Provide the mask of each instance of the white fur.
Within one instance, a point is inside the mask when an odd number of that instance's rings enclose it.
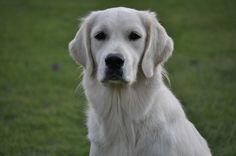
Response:
[[[70,42],[69,47],[70,53],[76,62],[84,66],[83,85],[88,102],[87,120],[88,132],[88,137],[91,143],[90,156],[212,156],[206,142],[198,132],[192,123],[186,117],[180,103],[163,82],[161,73],[163,72],[162,64],[166,61],[173,51],[173,42],[164,29],[157,20],[154,13],[125,8],[113,8],[105,10],[93,12],[85,18],[79,30],[74,39]],[[107,55],[113,53],[117,53],[121,54],[125,57],[124,72],[124,79],[129,83],[123,84],[111,82],[105,83],[101,82],[104,76],[105,65],[104,60]],[[127,36],[131,30],[137,32],[142,36],[138,41],[128,41]],[[94,37],[98,31],[105,31],[109,37],[104,41],[97,41]]]

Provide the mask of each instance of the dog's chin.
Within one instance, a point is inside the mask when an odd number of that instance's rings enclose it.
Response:
[[[113,87],[118,86],[126,86],[130,84],[130,82],[126,79],[122,77],[117,77],[119,76],[115,77],[105,77],[105,78],[101,80],[101,83],[105,86],[115,86]]]

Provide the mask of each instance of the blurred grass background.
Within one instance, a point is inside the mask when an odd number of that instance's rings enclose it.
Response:
[[[183,105],[187,115],[201,133],[208,141],[214,156],[233,156],[236,152],[236,102],[236,1],[232,0],[149,0],[142,1],[102,0],[98,1],[92,0],[54,0],[50,1],[44,0],[0,0],[0,121],[0,156],[88,156],[89,144],[86,138],[87,131],[85,125],[85,99],[81,87],[76,92],[76,87],[80,82],[80,70],[68,55],[67,44],[73,37],[78,28],[78,18],[86,15],[89,11],[118,6],[125,6],[145,10],[149,9],[158,13],[159,19],[175,42],[175,50],[173,56],[166,65],[171,81],[171,88]]]

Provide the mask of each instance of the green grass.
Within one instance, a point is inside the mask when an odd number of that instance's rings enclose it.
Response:
[[[87,133],[85,123],[85,99],[81,87],[76,92],[76,87],[80,82],[80,70],[68,55],[67,44],[73,37],[78,27],[78,17],[86,15],[89,11],[117,6],[126,6],[144,10],[149,9],[156,11],[161,22],[175,41],[175,50],[173,56],[166,65],[171,81],[171,87],[173,91],[183,104],[185,111],[190,119],[201,133],[208,141],[214,156],[233,156],[236,152],[236,125],[235,121],[236,113],[236,39],[236,3],[232,0],[216,0],[194,1],[174,0],[118,1],[113,0],[107,1],[60,0],[54,1],[38,0],[0,0],[0,129],[0,156],[60,156],[71,155],[88,156],[89,144],[86,138]]]

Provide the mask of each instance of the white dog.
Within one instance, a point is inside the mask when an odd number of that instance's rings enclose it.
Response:
[[[167,34],[165,30],[156,19],[155,13],[147,11],[138,11],[133,9],[118,7],[100,11],[93,12],[83,20],[80,28],[75,37],[69,44],[69,48],[70,54],[76,62],[80,64],[84,67],[83,80],[83,85],[88,102],[88,120],[87,124],[89,133],[88,137],[91,143],[90,152],[90,156],[211,156],[211,153],[206,142],[193,125],[186,117],[181,105],[177,99],[165,85],[162,79],[163,70],[162,65],[171,55],[173,50],[173,41]]]

